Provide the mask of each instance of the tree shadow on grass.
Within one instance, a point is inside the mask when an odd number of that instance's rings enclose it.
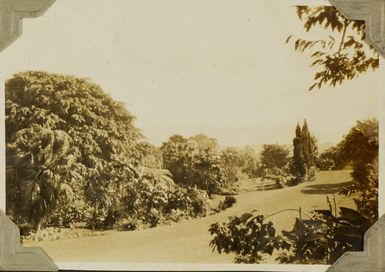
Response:
[[[309,185],[307,186],[303,189],[300,191],[306,194],[336,194],[340,192],[343,188],[352,184],[354,182],[352,181],[346,181],[344,182],[337,183],[329,184],[331,183],[313,185]]]

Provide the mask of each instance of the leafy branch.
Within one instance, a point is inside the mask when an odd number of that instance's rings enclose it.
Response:
[[[340,207],[338,213],[336,203],[334,198],[332,203],[327,196],[327,201],[329,206],[329,210],[313,210],[312,216],[308,215],[308,220],[298,216],[291,231],[282,231],[282,235],[278,235],[276,230],[272,222],[267,220],[270,216],[266,216],[259,214],[254,216],[252,213],[245,213],[239,217],[235,216],[229,218],[229,221],[221,224],[217,223],[211,225],[209,231],[213,238],[210,243],[213,250],[217,250],[220,253],[236,253],[235,263],[259,263],[266,259],[267,254],[272,256],[275,251],[277,254],[276,260],[282,263],[300,263],[304,264],[315,263],[322,263],[329,264],[335,261],[343,252],[350,251],[362,250],[362,236],[371,224],[369,220],[355,210],[343,207]],[[287,209],[272,214],[271,216],[283,212],[292,211],[299,211],[301,215],[301,209]]]
[[[333,7],[320,7],[312,8],[301,6],[297,6],[297,14],[300,20],[304,21],[304,27],[307,32],[311,31],[315,27],[321,27],[332,33],[341,33],[337,44],[335,38],[329,34],[327,39],[315,40],[310,40],[299,38],[294,41],[294,50],[303,53],[306,51],[310,51],[313,61],[310,66],[319,68],[314,77],[315,82],[309,88],[310,91],[316,88],[320,89],[324,84],[334,87],[341,84],[346,80],[351,80],[370,70],[376,70],[379,66],[379,55],[372,46],[364,44],[365,35],[364,28],[364,21],[350,21],[345,18]],[[290,42],[294,35],[289,35],[286,41],[286,45]]]

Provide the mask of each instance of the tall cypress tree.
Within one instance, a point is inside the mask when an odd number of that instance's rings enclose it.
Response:
[[[315,166],[318,149],[316,143],[316,141],[309,131],[307,123],[305,118],[302,128],[301,133],[302,151],[304,159],[305,167],[309,171],[310,167]]]
[[[310,137],[311,137],[309,132],[307,123],[305,118],[302,128],[301,133],[301,141],[302,145],[301,146],[304,159],[304,162],[307,168],[311,162],[310,145]]]
[[[296,177],[296,181],[297,183],[301,182],[306,172],[303,153],[302,140],[302,133],[300,125],[297,123],[295,134],[296,134],[295,138],[293,140],[293,157],[292,170],[292,174]]]
[[[293,140],[293,157],[291,170],[293,175],[296,177],[296,183],[311,179],[314,175],[310,169],[315,166],[316,159],[317,153],[317,147],[316,142],[314,138],[309,131],[309,128],[305,119],[302,128],[297,122],[295,133],[295,137]]]

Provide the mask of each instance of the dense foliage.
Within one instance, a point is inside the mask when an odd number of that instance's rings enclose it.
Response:
[[[378,121],[379,120],[373,119],[362,121],[358,121],[356,125],[351,129],[338,146],[342,158],[345,162],[350,164],[353,170],[351,174],[354,182],[351,186],[345,188],[341,193],[345,195],[355,194],[355,200],[358,212],[362,214],[366,217],[373,223],[377,220],[378,214],[378,167],[379,138]]]
[[[128,112],[123,104],[115,101],[105,93],[99,86],[84,79],[42,72],[25,72],[14,75],[5,85],[6,105],[6,146],[7,211],[16,222],[30,224],[35,229],[50,224],[67,226],[74,222],[86,222],[89,227],[111,227],[121,218],[127,217],[155,225],[164,218],[177,211],[188,215],[197,216],[205,213],[204,202],[197,200],[204,196],[197,191],[189,192],[179,187],[165,174],[148,174],[149,170],[159,168],[162,163],[160,151],[144,141],[139,131],[134,125],[134,116]],[[211,159],[209,154],[207,158],[203,155],[193,163]],[[184,202],[196,204],[196,210],[190,211],[191,207]],[[158,214],[143,219],[145,213]],[[177,205],[173,208],[167,205]],[[174,199],[178,195],[178,200]]]
[[[214,236],[210,244],[212,248],[220,253],[236,253],[235,263],[259,263],[275,253],[277,261],[281,263],[296,263],[303,264],[322,263],[329,264],[335,262],[345,251],[357,251],[362,250],[363,244],[363,235],[370,225],[368,219],[356,211],[351,209],[341,207],[339,214],[334,214],[334,210],[316,210],[310,218],[305,219],[297,217],[292,230],[288,231],[282,231],[282,235],[278,235],[273,223],[262,215],[254,215],[250,213],[243,214],[241,217],[231,217],[229,222],[220,224],[212,224],[209,231]]]
[[[258,177],[259,173],[260,163],[260,159],[257,153],[253,147],[248,145],[246,146],[240,150],[240,154],[242,161],[242,165],[241,172],[249,178],[253,178]]]
[[[378,120],[364,120],[357,123],[344,137],[337,147],[339,153],[338,158],[344,158],[344,163],[350,163],[353,169],[352,174],[353,184],[343,189],[340,194],[355,194],[356,209],[337,207],[334,197],[333,202],[327,197],[329,210],[314,210],[310,216],[299,211],[300,215],[296,220],[292,230],[288,231],[282,231],[282,235],[278,235],[272,223],[262,215],[255,215],[247,213],[239,217],[230,217],[229,222],[213,224],[209,230],[213,238],[210,244],[213,250],[217,249],[219,253],[237,253],[235,262],[252,263],[259,263],[275,251],[278,255],[277,260],[282,263],[323,263],[328,264],[333,263],[343,252],[362,250],[364,232],[377,220],[378,194]],[[302,219],[305,214],[307,219]]]
[[[287,248],[289,246],[280,236],[276,235],[276,231],[271,222],[265,223],[263,215],[254,216],[250,213],[246,213],[239,217],[230,217],[230,222],[220,224],[216,223],[212,225],[209,230],[210,234],[215,236],[214,237],[210,244],[214,251],[216,249],[220,253],[235,253],[237,254],[235,262],[240,263],[258,263],[264,259],[264,254],[269,254],[271,255],[274,250]]]
[[[149,227],[154,227],[162,223],[175,222],[183,218],[187,219],[191,217],[196,217],[205,216],[207,212],[207,196],[204,192],[194,189],[184,189],[175,184],[170,174],[167,170],[155,169],[150,169],[144,168],[138,179],[134,179],[128,186],[127,193],[122,200],[121,210],[116,211],[124,216],[118,216],[119,220],[118,224],[124,228],[124,224],[130,223],[132,228],[145,225]]]
[[[363,251],[363,236],[365,232],[370,226],[369,220],[364,216],[353,209],[343,207],[339,207],[339,214],[336,207],[328,209],[330,210],[317,210],[313,212],[313,216],[309,219],[296,218],[296,221],[291,231],[283,231],[283,235],[291,246],[289,251],[284,252],[279,255],[278,260],[282,263],[301,263],[305,264],[314,263],[320,263],[329,264],[333,263],[346,251]]]
[[[229,185],[233,184],[239,180],[242,176],[242,171],[244,168],[244,164],[245,164],[242,152],[239,149],[235,148],[229,147],[227,148],[226,148],[220,152],[220,161]]]
[[[65,131],[59,130],[53,130],[49,128],[36,125],[31,125],[30,127],[19,130],[15,135],[14,141],[7,146],[7,205],[9,210],[15,215],[21,216],[35,228],[39,228],[41,220],[56,209],[58,202],[67,202],[72,199],[75,192],[78,180],[81,179],[81,166],[76,160],[76,156],[79,152],[72,145],[71,137]]]
[[[196,187],[200,189],[205,190],[210,194],[218,192],[225,183],[224,171],[221,167],[219,157],[213,148],[200,148],[195,141],[191,141],[179,135],[173,135],[167,142],[163,143],[161,147],[164,167],[170,171],[176,183],[185,188],[192,188]]]
[[[289,150],[284,146],[283,146],[276,144],[270,144],[266,145],[263,145],[263,148],[261,152],[261,165],[266,168],[274,168],[272,167],[282,168],[286,166],[286,165],[289,161]]]
[[[140,133],[133,125],[133,116],[125,110],[124,106],[114,101],[101,90],[99,86],[90,83],[85,80],[67,76],[52,75],[41,72],[27,72],[18,74],[6,82],[6,115],[7,167],[8,211],[16,217],[34,215],[36,226],[43,221],[48,211],[52,211],[62,199],[57,197],[63,187],[69,190],[77,200],[88,202],[90,207],[94,207],[95,213],[102,213],[113,205],[115,196],[114,192],[122,181],[133,177],[132,165],[140,160],[140,155],[137,151],[136,145],[140,138]],[[66,169],[59,168],[61,163]],[[71,178],[65,177],[72,174]]]
[[[240,177],[254,174],[257,163],[255,151],[250,146],[243,149],[233,148],[220,149],[215,139],[201,134],[188,138],[176,135],[172,136],[160,149],[146,142],[134,124],[134,116],[128,112],[123,104],[115,101],[105,93],[99,86],[84,79],[42,72],[25,72],[14,75],[5,85],[6,103],[7,213],[25,230],[43,227],[69,227],[79,223],[91,229],[112,229],[132,230],[142,227],[152,227],[165,223],[206,215],[208,211],[208,194],[219,193],[227,193],[233,188]],[[229,196],[223,204],[223,209],[232,206],[236,199]]]

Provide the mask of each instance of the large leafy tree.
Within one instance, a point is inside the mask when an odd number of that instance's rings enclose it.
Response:
[[[242,172],[250,178],[253,178],[258,176],[259,164],[259,158],[257,153],[253,147],[248,145],[247,145],[240,150],[243,164],[242,168]]]
[[[72,190],[79,192],[76,197],[85,199],[94,214],[105,215],[118,201],[123,184],[135,176],[135,166],[140,164],[143,156],[138,144],[142,136],[134,125],[134,116],[127,111],[123,104],[113,100],[97,85],[83,78],[32,71],[16,74],[5,83],[6,107],[7,177],[7,194],[10,199],[7,211],[19,217],[28,212],[31,216],[37,214],[35,225],[39,224],[50,211],[54,210],[60,199],[59,195],[63,190],[63,185],[70,183]]]
[[[378,214],[378,154],[379,150],[378,125],[378,120],[374,119],[368,119],[370,120],[358,121],[355,126],[351,129],[338,146],[341,158],[347,163],[351,165],[353,170],[351,174],[354,182],[352,185],[344,189],[341,193],[348,195],[355,194],[355,200],[358,212],[366,217],[373,223],[377,220]]]
[[[210,194],[215,192],[219,192],[221,188],[226,187],[226,181],[224,169],[222,167],[220,158],[215,149],[207,148],[206,146],[207,140],[203,146],[199,146],[199,141],[197,142],[195,138],[191,139],[187,139],[179,135],[173,135],[167,141],[162,144],[161,148],[164,167],[170,171],[176,183],[184,187],[196,187],[200,189],[205,190]]]
[[[290,160],[289,155],[289,150],[284,146],[276,144],[268,144],[264,145],[260,155],[261,164],[260,162],[258,173],[259,172],[261,177],[263,181],[266,180],[271,180],[275,181],[278,186],[281,186],[287,183],[291,176],[288,171],[288,164]]]
[[[173,135],[165,142],[161,146],[163,165],[164,168],[169,170],[173,177],[174,181],[182,186],[191,186],[190,181],[188,177],[192,162],[192,158],[196,150],[194,146],[187,139],[180,135]]]
[[[271,168],[282,168],[286,166],[286,165],[289,161],[289,150],[284,146],[276,144],[265,144],[267,145],[263,145],[263,148],[260,155],[260,159],[261,161],[262,167]]]
[[[220,159],[222,167],[224,170],[227,182],[229,183],[229,185],[233,184],[241,178],[242,167],[243,168],[245,164],[243,153],[240,149],[232,147],[228,147],[226,148],[220,152]]]
[[[310,32],[317,28],[324,28],[328,37],[317,40],[289,36],[286,41],[287,43],[295,39],[294,44],[295,50],[302,53],[308,52],[313,60],[311,66],[319,68],[314,77],[314,82],[308,89],[320,88],[325,85],[334,86],[338,85],[347,80],[351,80],[358,77],[368,71],[378,69],[379,65],[379,57],[375,49],[365,43],[364,21],[354,20],[355,21],[348,20],[342,16],[340,12],[334,7],[330,6],[311,7],[305,6],[297,6],[297,14],[307,32]]]
[[[205,150],[197,153],[193,156],[192,161],[189,178],[191,183],[199,189],[206,190],[209,195],[213,193],[219,193],[226,189],[230,183],[222,166],[220,158],[217,154],[209,150]]]

